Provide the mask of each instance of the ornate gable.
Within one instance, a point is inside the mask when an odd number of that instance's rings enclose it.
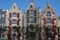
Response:
[[[16,12],[20,12],[20,10],[17,6],[16,3],[13,3],[12,7],[10,8],[9,12],[13,12],[11,13],[15,12],[18,13]]]
[[[50,4],[51,3],[47,3],[47,5],[43,12],[43,16],[45,14],[46,17],[47,12],[50,12],[52,16],[55,16],[56,18],[56,14]]]
[[[30,0],[30,3],[28,7],[28,10],[31,10],[29,9],[34,10],[35,9],[34,5],[34,1],[32,0]]]

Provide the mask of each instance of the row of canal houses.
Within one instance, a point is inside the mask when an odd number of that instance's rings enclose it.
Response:
[[[5,38],[6,36],[7,40],[58,40],[58,27],[57,29],[58,23],[58,18],[56,14],[52,8],[50,4],[51,3],[47,3],[47,4],[44,10],[42,12],[40,8],[38,9],[34,6],[34,2],[35,1],[31,0],[29,5],[27,9],[24,13],[24,14],[23,16],[20,8],[19,10],[19,6],[18,8],[15,2],[10,9],[10,10],[7,11],[6,14],[3,15],[4,16],[5,15],[5,19],[4,20],[0,22],[0,23],[4,21],[5,20],[5,24],[0,24],[2,25],[2,30],[3,30],[4,26],[3,28],[3,25],[6,27],[6,31],[5,31],[1,31],[0,33],[3,33],[1,35],[4,39],[4,35],[6,35]]]

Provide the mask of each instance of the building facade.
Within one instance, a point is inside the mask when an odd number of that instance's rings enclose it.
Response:
[[[42,19],[41,22],[41,35],[42,39],[51,40],[55,40],[53,39],[58,40],[58,31],[57,27],[58,21],[56,13],[54,12],[50,4],[48,2],[47,5],[45,9],[44,10],[41,15],[42,15],[41,18]],[[45,36],[45,37],[44,38],[44,36]]]
[[[5,26],[5,25],[6,21],[5,23],[6,19],[6,11],[1,9],[0,10],[0,26]]]
[[[60,16],[58,19],[58,34],[59,40],[60,40]]]
[[[25,38],[23,39],[30,40],[55,40],[53,39],[58,40],[58,26],[57,28],[58,24],[58,18],[56,14],[52,8],[50,4],[51,3],[47,3],[46,8],[45,7],[44,11],[41,12],[41,10],[39,11],[40,10],[35,8],[33,0],[31,0],[30,3],[29,7],[28,8],[26,12],[25,10],[24,19],[24,29],[25,27],[24,32],[25,33],[24,36]],[[34,32],[33,33],[33,31],[34,31]],[[37,32],[36,33],[36,31],[37,31]]]
[[[10,9],[10,10],[7,11],[7,12],[1,9],[0,10],[0,39],[2,35],[3,38],[5,34],[7,35],[5,36],[7,39],[8,40],[58,40],[58,37],[60,37],[60,19],[59,21],[60,17],[59,20],[57,16],[50,4],[48,2],[44,10],[42,11],[38,8],[35,7],[34,2],[33,0],[30,0],[30,3],[28,7],[24,13],[24,15],[22,15],[21,11],[17,6],[15,2]]]
[[[6,19],[6,23],[8,34],[7,32],[8,40],[17,40],[15,39],[20,40],[21,35],[22,23],[22,16],[21,11],[17,6],[15,2],[7,13]]]
[[[6,12],[8,11],[1,9],[0,10],[0,40],[2,36],[3,37],[6,37]]]
[[[38,39],[38,35],[37,37],[38,33],[38,30],[37,29],[39,26],[39,11],[36,7],[35,9],[34,2],[33,0],[30,0],[30,3],[27,9],[24,14],[24,29],[25,27],[24,32],[25,35],[24,38],[25,36],[24,40],[26,39],[27,40],[34,40]]]

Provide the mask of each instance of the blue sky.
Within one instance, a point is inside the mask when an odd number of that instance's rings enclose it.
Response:
[[[22,11],[23,12],[26,10],[30,2],[30,0],[0,0],[0,9],[9,10],[14,2],[16,2],[17,5]],[[58,16],[60,16],[60,0],[48,0],[50,2],[51,6]],[[41,7],[42,10],[44,10],[45,6],[46,8],[47,0],[38,0],[34,0],[34,3],[36,8]]]

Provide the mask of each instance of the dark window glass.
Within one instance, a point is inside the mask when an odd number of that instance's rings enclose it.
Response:
[[[12,17],[17,17],[17,15],[18,14],[14,13],[13,12]]]
[[[1,18],[1,13],[0,15],[0,20]]]
[[[46,15],[46,16],[50,17],[51,16],[51,12],[49,10]]]
[[[51,18],[47,18],[47,23],[51,23]]]
[[[34,18],[29,18],[29,22],[32,23],[34,22]]]
[[[34,11],[32,10],[29,11],[29,16],[34,16]]]
[[[32,8],[32,5],[31,6]]]
[[[34,19],[36,24],[38,22],[38,18],[37,17]]]
[[[51,25],[48,25],[47,28],[47,30],[51,30]]]
[[[16,19],[13,19],[12,22],[12,24],[16,24]]]
[[[15,5],[14,8],[15,10]]]
[[[3,12],[2,17],[5,17],[5,14]]]

